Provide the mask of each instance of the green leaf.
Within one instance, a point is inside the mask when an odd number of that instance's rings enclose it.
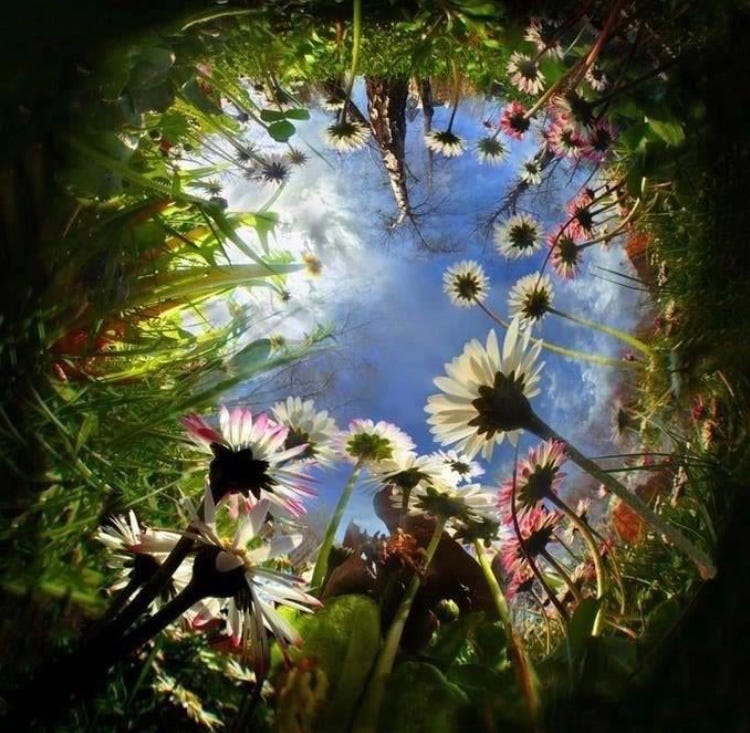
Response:
[[[418,662],[407,662],[400,665],[387,681],[385,701],[381,714],[379,730],[385,733],[453,733],[458,730],[463,730],[462,722],[468,712],[469,698],[459,687],[451,682],[434,666]]]
[[[481,661],[485,666],[493,668],[504,666],[508,662],[507,655],[507,637],[501,621],[483,623],[474,630],[474,645]]]
[[[326,704],[322,707],[315,725],[315,733],[336,732],[346,729],[353,710],[363,688],[381,644],[379,609],[372,599],[359,595],[344,595],[327,600],[323,609],[313,615],[301,617],[299,624],[300,633],[304,641],[300,654],[305,657],[315,659],[326,675],[329,683]]]
[[[82,447],[85,445],[91,435],[98,432],[98,415],[95,413],[87,413],[84,417],[83,421],[76,437],[74,452],[77,455]]]
[[[127,87],[133,90],[137,90],[159,85],[166,81],[175,60],[175,54],[171,49],[153,47],[143,49],[138,56]]]
[[[671,597],[658,604],[651,610],[646,619],[644,632],[639,642],[645,647],[662,640],[667,633],[673,628],[680,618],[681,614],[681,607],[677,597]]]
[[[293,136],[296,131],[294,125],[286,120],[275,122],[268,126],[267,131],[272,138],[278,142],[286,142]]]
[[[274,122],[284,120],[287,116],[285,112],[276,110],[268,109],[263,109],[260,113],[260,117],[262,121],[269,122]]]
[[[449,623],[442,624],[434,636],[428,652],[430,659],[438,666],[446,668],[456,661],[457,655],[466,656],[466,653],[473,654],[473,649],[469,638],[473,630],[483,619],[483,613],[465,614],[458,619]]]
[[[585,598],[577,607],[567,627],[564,643],[565,650],[567,654],[568,662],[573,677],[579,676],[584,664],[588,645],[599,608],[600,603],[597,599]]]
[[[295,108],[293,109],[287,110],[285,114],[287,119],[302,120],[310,120],[310,114],[308,110],[303,108]]]
[[[647,120],[649,126],[654,133],[668,145],[672,147],[677,147],[683,144],[685,140],[685,133],[681,123],[675,119],[665,121],[649,118]]]

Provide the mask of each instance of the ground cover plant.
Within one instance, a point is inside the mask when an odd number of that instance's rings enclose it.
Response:
[[[462,730],[703,730],[708,718],[739,731],[744,721],[734,693],[746,680],[734,635],[747,595],[743,496],[747,463],[747,253],[741,244],[745,106],[729,102],[734,83],[726,57],[745,13],[733,4],[593,2],[549,8],[478,2],[390,4],[348,1],[205,4],[120,20],[123,36],[93,29],[87,43],[53,44],[36,28],[62,70],[36,76],[14,59],[0,181],[4,201],[0,433],[3,472],[1,712],[9,729],[341,731]],[[344,178],[364,158],[379,212],[357,209],[356,215],[443,269],[423,269],[460,318],[461,347],[449,348],[448,319],[419,343],[400,344],[392,362],[421,349],[430,373],[426,396],[405,396],[433,444],[375,411],[344,419],[330,407],[316,359],[332,349],[340,380],[345,330],[300,296],[326,275],[326,251],[295,240],[284,197],[316,162]],[[611,433],[611,453],[597,456],[576,424],[586,373],[607,386],[608,411],[587,428]],[[475,229],[446,231],[437,194],[445,184],[476,190]],[[637,319],[585,300],[599,279],[641,298]],[[367,506],[366,520],[344,525],[353,505]],[[366,291],[374,276],[364,267],[351,275]],[[474,170],[476,184],[461,182],[458,170]],[[615,252],[628,267],[603,265]],[[479,181],[495,181],[486,200]]]

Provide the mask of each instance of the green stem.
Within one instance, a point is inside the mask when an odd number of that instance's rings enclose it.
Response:
[[[592,354],[567,348],[532,336],[531,343],[541,343],[542,348],[574,360],[582,361],[607,366],[629,369],[638,369],[642,368],[642,364],[636,361],[629,361],[601,356],[602,355]],[[509,325],[505,320],[501,318],[482,303],[475,299],[475,301],[484,312],[496,323],[507,329]]]
[[[657,514],[636,494],[631,492],[612,475],[604,471],[597,464],[586,457],[536,415],[532,414],[527,429],[544,440],[559,440],[565,443],[567,455],[581,468],[602,483],[610,491],[624,502],[658,533],[664,536],[695,563],[702,578],[707,580],[715,577],[717,571],[714,563],[704,551],[697,547],[678,530],[669,524]]]
[[[567,571],[557,559],[545,548],[540,551],[541,556],[548,562],[561,578],[570,592],[573,596],[576,602],[580,602],[582,598],[580,591],[574,584]]]
[[[548,312],[578,324],[614,337],[635,349],[648,356],[653,356],[653,351],[648,345],[631,335],[618,329],[591,321],[590,320],[568,314],[548,306]]]
[[[601,632],[604,618],[603,607],[604,596],[606,592],[606,577],[600,551],[595,539],[587,523],[580,518],[571,508],[554,493],[550,493],[548,497],[551,502],[562,511],[568,519],[580,532],[592,556],[595,568],[597,583],[597,599],[601,602],[592,630],[592,636],[598,636]]]
[[[474,545],[479,563],[491,593],[496,608],[503,624],[508,644],[509,651],[517,676],[520,688],[526,699],[530,717],[535,728],[538,720],[540,708],[540,702],[533,668],[520,636],[516,634],[513,628],[507,603],[480,540],[475,540]]]
[[[377,660],[353,729],[353,733],[376,733],[378,726],[378,720],[385,691],[386,680],[393,667],[402,634],[414,600],[421,583],[420,575],[414,574],[411,579],[386,636],[385,641]],[[440,541],[445,523],[445,519],[436,519],[434,531],[427,547],[425,568],[428,568],[434,554]]]
[[[354,466],[348,480],[342,491],[326,531],[316,562],[311,582],[311,588],[318,591],[322,591],[322,585],[325,578],[328,566],[328,559],[335,535],[358,478],[363,462],[361,458]]]
[[[352,59],[346,91],[344,104],[341,114],[340,122],[343,123],[346,118],[346,112],[349,105],[358,67],[359,56],[361,44],[362,26],[362,13],[361,0],[353,0],[353,11],[352,30],[353,34],[352,49]]]

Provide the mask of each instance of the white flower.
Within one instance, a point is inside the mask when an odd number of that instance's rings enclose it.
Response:
[[[335,443],[338,454],[347,460],[354,463],[362,461],[370,465],[386,460],[392,460],[402,454],[412,451],[415,447],[413,440],[396,426],[383,420],[376,423],[368,419],[355,419],[350,422],[348,431],[341,432],[335,439]]]
[[[451,471],[456,477],[454,481],[456,484],[469,481],[471,479],[483,475],[485,472],[484,468],[477,462],[454,450],[443,451],[439,450],[432,454],[448,466]]]
[[[424,513],[447,520],[451,525],[462,525],[468,522],[479,522],[483,519],[489,519],[495,521],[497,517],[496,502],[496,493],[482,489],[479,484],[469,484],[458,487],[447,484],[437,485],[417,485],[411,496],[409,503],[411,513]]]
[[[529,185],[540,185],[542,178],[542,169],[541,164],[534,156],[533,158],[528,159],[522,164],[519,175],[520,179]]]
[[[530,23],[525,32],[524,39],[534,44],[538,53],[548,53],[553,56],[562,59],[564,54],[562,47],[558,39],[559,33],[559,28],[557,24],[547,19],[539,18],[531,18]]]
[[[517,214],[509,219],[503,224],[495,224],[493,238],[497,251],[510,259],[515,259],[533,254],[542,244],[542,232],[540,224],[531,216],[524,214]]]
[[[480,163],[493,165],[497,165],[503,161],[508,151],[496,135],[484,137],[477,141],[475,150],[476,156]]]
[[[520,91],[533,96],[541,92],[544,84],[545,78],[538,65],[530,56],[517,52],[513,52],[506,67],[506,71],[512,84]]]
[[[465,145],[464,140],[449,130],[442,131],[438,130],[427,133],[424,138],[427,148],[431,151],[442,155],[446,157],[459,157],[464,151]]]
[[[510,318],[518,318],[527,325],[540,320],[549,310],[553,297],[553,290],[549,277],[538,272],[520,278],[510,290],[508,301]]]
[[[449,297],[452,303],[460,307],[469,307],[484,301],[488,293],[489,281],[482,268],[477,262],[470,260],[464,260],[450,266],[443,275],[443,290]]]
[[[254,660],[256,672],[262,674],[267,668],[269,657],[266,629],[272,632],[284,653],[289,644],[298,645],[301,640],[297,631],[276,609],[277,604],[308,612],[322,604],[304,590],[304,582],[295,576],[262,566],[264,562],[289,553],[298,543],[299,538],[286,534],[278,535],[257,545],[257,538],[262,537],[270,503],[267,499],[262,499],[247,513],[241,516],[231,541],[222,539],[216,530],[216,510],[211,493],[207,489],[204,500],[204,521],[194,515],[192,529],[200,545],[197,555],[206,550],[213,566],[199,573],[198,557],[195,564],[198,581],[214,583],[218,580],[222,583],[223,597],[209,597],[196,604],[188,613],[193,625],[199,628],[212,620],[221,618],[226,614],[226,630],[234,645],[243,648]],[[248,548],[251,543],[258,546]]]
[[[366,127],[358,122],[343,121],[334,124],[328,127],[324,134],[324,139],[326,144],[339,152],[346,153],[360,149],[365,146],[368,138],[368,131]]]
[[[608,81],[606,74],[601,71],[596,65],[591,65],[587,71],[584,78],[588,83],[592,90],[599,92],[603,91],[607,87]]]
[[[264,413],[253,416],[249,409],[236,408],[231,413],[224,405],[220,412],[220,432],[215,430],[197,415],[188,415],[181,420],[188,434],[197,445],[214,456],[210,466],[209,475],[214,501],[221,501],[227,494],[240,493],[257,501],[264,497],[297,516],[305,512],[302,499],[316,494],[309,486],[310,478],[302,473],[288,468],[288,463],[306,451],[305,444],[287,448],[285,444],[289,429],[270,420]]]
[[[131,584],[135,586],[142,584],[153,574],[164,561],[181,537],[179,532],[141,527],[133,511],[130,509],[128,516],[112,516],[108,523],[98,528],[93,537],[111,551],[107,565],[120,571],[120,577],[110,588],[114,591],[119,590]],[[171,590],[178,591],[186,586],[192,574],[190,563],[183,563],[173,575]]]
[[[297,458],[304,461],[314,461],[326,465],[331,463],[335,455],[332,443],[333,439],[337,432],[337,427],[334,419],[325,411],[316,412],[313,400],[302,401],[301,397],[287,397],[286,401],[279,402],[272,406],[271,411],[275,419],[279,424],[288,428],[285,447],[290,448],[301,445],[307,446]]]
[[[429,455],[419,455],[413,452],[397,454],[393,459],[387,459],[378,464],[372,466],[370,470],[373,475],[380,483],[390,485],[402,491],[410,491],[421,485],[449,485],[458,483],[449,466],[433,454]]]
[[[462,353],[444,366],[447,376],[435,378],[434,383],[443,393],[430,396],[425,409],[429,414],[428,422],[436,439],[444,445],[454,444],[472,459],[479,451],[490,461],[495,444],[500,444],[507,434],[509,441],[515,445],[521,430],[525,428],[533,415],[528,400],[539,393],[539,375],[543,365],[537,361],[541,346],[540,341],[530,348],[530,329],[521,334],[518,321],[514,320],[507,330],[501,354],[494,329],[490,331],[485,346],[475,339],[466,344]]]

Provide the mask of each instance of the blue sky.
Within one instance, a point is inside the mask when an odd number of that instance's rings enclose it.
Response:
[[[437,450],[425,421],[424,405],[428,396],[436,391],[431,379],[443,373],[443,365],[462,351],[464,343],[473,337],[483,341],[493,324],[478,308],[462,309],[451,304],[442,289],[442,274],[449,265],[461,259],[479,259],[493,284],[488,304],[503,316],[507,313],[507,291],[519,277],[539,269],[544,253],[512,263],[499,256],[481,230],[481,220],[495,207],[514,180],[518,165],[535,151],[537,141],[509,142],[510,154],[501,167],[479,165],[470,149],[458,159],[435,158],[427,192],[429,158],[422,143],[422,113],[407,128],[407,164],[417,180],[409,187],[413,205],[425,201],[421,232],[430,243],[457,248],[454,252],[434,254],[419,248],[407,226],[387,233],[385,219],[396,211],[376,146],[344,156],[326,150],[321,137],[331,115],[313,109],[311,121],[299,124],[293,143],[304,150],[315,149],[326,158],[311,154],[309,164],[295,172],[273,209],[282,217],[273,246],[298,254],[309,249],[321,259],[324,270],[318,279],[294,275],[288,283],[293,299],[283,307],[268,294],[249,296],[254,306],[271,315],[258,332],[281,331],[291,338],[300,336],[320,320],[342,325],[332,355],[299,369],[300,376],[323,367],[335,369],[333,388],[316,399],[316,404],[333,412],[341,428],[356,416],[394,422],[413,437],[421,453]],[[569,362],[544,350],[546,366],[542,376],[542,394],[533,402],[537,413],[574,443],[593,455],[617,452],[608,442],[612,369]],[[596,276],[596,265],[632,275],[626,256],[612,244],[606,252],[597,246],[587,250],[583,278],[568,284],[553,276],[556,308],[625,329],[636,323],[643,308],[637,293]],[[621,344],[610,337],[590,332],[549,314],[535,334],[549,340],[606,355],[621,355]],[[540,218],[548,230],[564,220],[563,203],[578,190],[568,172],[558,171],[548,193],[525,199],[521,208]],[[481,121],[496,114],[499,104],[477,98],[462,101],[453,130],[471,143],[486,133]],[[243,181],[227,194],[233,209],[256,209],[272,190]],[[360,492],[346,517],[376,529],[369,498]],[[321,502],[333,504],[344,479],[340,472],[320,481]],[[512,451],[503,445],[484,478],[491,484],[512,461]],[[432,128],[445,128],[451,110],[437,108]],[[365,110],[361,83],[356,86],[355,101]],[[523,436],[521,446],[522,455],[534,442],[533,436]]]

